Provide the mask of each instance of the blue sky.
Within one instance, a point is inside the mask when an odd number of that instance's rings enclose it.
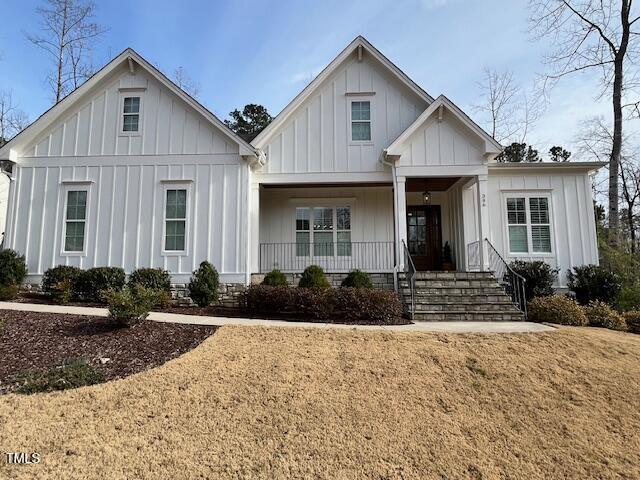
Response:
[[[538,74],[544,71],[542,60],[548,44],[531,40],[528,32],[526,0],[453,0],[283,1],[132,0],[98,2],[97,21],[110,29],[98,43],[93,61],[98,67],[129,46],[168,73],[180,65],[200,86],[199,100],[223,119],[228,112],[247,103],[261,103],[275,115],[328,63],[359,33],[364,36],[434,97],[442,92],[477,119],[470,107],[477,102],[483,66],[511,70],[522,87],[530,87]],[[0,31],[0,89],[12,90],[14,98],[32,120],[50,106],[51,97],[44,80],[50,64],[46,54],[25,40],[24,32],[38,32],[37,0],[4,0],[3,27]],[[607,102],[594,101],[598,83],[591,74],[582,74],[562,81],[552,92],[550,105],[528,140],[545,151],[551,144],[572,145],[580,121],[592,115],[610,115]]]

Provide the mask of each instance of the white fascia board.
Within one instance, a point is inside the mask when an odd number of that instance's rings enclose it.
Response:
[[[395,157],[400,158],[404,144],[409,138],[414,133],[441,107],[444,107],[468,128],[484,141],[485,154],[499,154],[502,150],[502,146],[493,138],[468,117],[464,112],[446,97],[444,95],[440,95],[414,122],[393,141],[391,145],[384,150],[386,156]]]
[[[522,162],[488,163],[488,167],[490,174],[510,173],[514,172],[523,173],[528,171],[538,173],[546,170],[550,173],[554,173],[560,171],[574,171],[590,173],[598,170],[603,167],[608,165],[608,162],[569,162]]]
[[[325,80],[330,77],[349,56],[359,47],[363,48],[384,66],[415,94],[427,103],[431,103],[435,100],[362,36],[358,36],[315,77],[272,121],[251,143],[254,147],[260,148],[264,147],[273,134],[281,127],[295,110],[314,93]]]
[[[256,183],[265,184],[284,184],[327,183],[331,184],[346,183],[363,183],[361,184],[384,182],[391,183],[393,179],[391,172],[366,172],[362,173],[352,172],[311,173],[289,174],[260,174],[259,171],[254,171],[254,179]]]
[[[399,177],[457,177],[455,176],[466,177],[480,175],[487,175],[487,165],[449,166],[439,166],[400,166],[395,168],[396,176]]]

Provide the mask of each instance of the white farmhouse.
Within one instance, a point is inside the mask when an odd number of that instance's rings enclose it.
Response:
[[[132,49],[127,49],[84,84],[0,149],[0,158],[12,165],[5,245],[26,255],[29,270],[28,283],[38,283],[46,270],[60,264],[83,267],[120,266],[128,273],[139,267],[161,267],[170,271],[175,284],[184,284],[201,261],[208,260],[218,269],[223,284],[246,285],[255,276],[276,268],[293,275],[314,263],[323,267],[336,279],[354,267],[375,274],[376,282],[402,288],[411,277],[429,279],[412,270],[433,272],[448,268],[462,273],[438,277],[466,282],[477,278],[463,272],[498,270],[513,259],[540,259],[561,270],[558,287],[566,286],[565,270],[574,266],[599,263],[590,176],[602,164],[572,162],[562,163],[506,164],[494,161],[502,147],[445,96],[431,97],[365,39],[357,37],[249,145]]]

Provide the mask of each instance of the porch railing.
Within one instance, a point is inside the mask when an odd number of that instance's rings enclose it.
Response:
[[[403,239],[402,243],[404,255],[404,267],[406,279],[408,286],[410,290],[410,295],[411,301],[409,314],[412,321],[415,313],[415,278],[416,268],[406,244]]]
[[[511,298],[512,302],[523,312],[526,320],[527,314],[527,304],[525,292],[525,286],[526,280],[512,269],[498,252],[488,239],[486,239],[488,253],[489,269],[494,275],[498,281],[504,288],[506,292]]]
[[[393,242],[359,242],[293,243],[260,243],[259,248],[259,264],[261,273],[265,273],[274,269],[278,269],[284,272],[300,272],[310,265],[318,265],[328,272],[347,272],[356,268],[369,272],[393,272],[395,262]]]
[[[471,242],[467,245],[467,257],[468,269],[472,271],[478,271],[482,269],[480,263],[480,240]]]

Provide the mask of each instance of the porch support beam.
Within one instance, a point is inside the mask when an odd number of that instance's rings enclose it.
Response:
[[[488,175],[477,175],[477,194],[478,216],[478,235],[480,243],[480,267],[481,271],[486,271],[489,269],[488,258],[488,252],[485,240],[489,235],[489,224],[488,189]]]
[[[404,268],[404,259],[403,240],[406,244],[407,237],[406,214],[406,177],[396,177],[394,196],[395,218],[395,227],[396,249],[398,267],[402,269]]]
[[[247,274],[249,279],[247,283],[249,283],[251,273],[260,273],[259,256],[259,239],[260,235],[259,231],[260,225],[260,184],[253,178],[249,183],[249,199],[248,218],[249,242],[248,260],[247,264],[248,268]]]

